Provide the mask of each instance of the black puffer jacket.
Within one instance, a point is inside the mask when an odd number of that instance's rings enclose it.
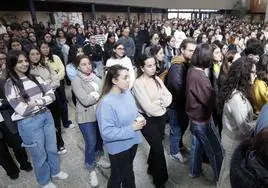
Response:
[[[267,188],[268,186],[268,171],[267,167],[268,159],[264,161],[259,161],[255,156],[253,151],[250,151],[250,147],[251,145],[249,140],[246,140],[238,146],[233,155],[231,163],[230,176],[231,184],[232,188]]]

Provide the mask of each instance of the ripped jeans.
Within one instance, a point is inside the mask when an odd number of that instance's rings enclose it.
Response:
[[[36,115],[17,121],[18,126],[18,130],[23,142],[22,145],[28,151],[31,156],[37,181],[39,185],[43,186],[47,184],[51,181],[51,176],[56,174],[60,172],[60,164],[59,157],[57,152],[56,135],[53,118],[49,110],[45,110],[47,111],[41,112]]]

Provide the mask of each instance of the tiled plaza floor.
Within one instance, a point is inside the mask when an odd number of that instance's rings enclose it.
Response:
[[[87,171],[84,167],[83,142],[82,136],[78,127],[71,129],[63,129],[63,136],[68,153],[61,156],[61,168],[68,173],[70,177],[66,180],[62,180],[54,181],[58,188],[90,188],[89,179],[89,175]],[[182,164],[172,159],[169,154],[168,137],[168,125],[166,131],[166,136],[164,143],[169,175],[169,180],[165,188],[211,188],[215,187],[215,183],[212,181],[213,177],[211,169],[208,165],[203,164],[204,176],[194,179],[188,178],[188,164]],[[140,143],[134,163],[134,169],[136,181],[136,188],[153,188],[152,178],[146,174],[147,168],[146,160],[148,155],[149,147],[145,140],[141,145]],[[0,188],[34,188],[38,187],[35,178],[34,172],[26,173],[28,172],[21,171],[20,176],[17,180],[10,180],[1,167],[0,168]],[[105,188],[109,174],[109,170],[98,169],[98,175],[100,184],[98,188]],[[70,119],[74,120],[75,118],[74,107],[70,99],[69,102],[69,111]],[[187,131],[184,140],[189,148],[190,136],[189,131]],[[70,96],[70,90],[68,87],[67,91],[67,95]]]

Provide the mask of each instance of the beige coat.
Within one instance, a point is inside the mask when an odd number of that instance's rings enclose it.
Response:
[[[72,82],[72,89],[77,99],[76,110],[76,120],[78,124],[80,124],[90,122],[95,122],[96,120],[96,105],[97,101],[96,92],[100,95],[101,84],[101,80],[96,76],[95,75],[89,79],[90,78],[86,78],[84,74],[79,71],[78,71],[76,76]],[[93,91],[96,94],[92,94]]]

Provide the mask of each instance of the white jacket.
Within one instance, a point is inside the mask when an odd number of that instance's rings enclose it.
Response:
[[[222,120],[223,124],[223,128],[222,132],[226,135],[230,137],[231,139],[240,140],[244,140],[250,137],[252,132],[253,132],[256,125],[256,123],[253,119],[253,109],[249,101],[243,95],[240,91],[235,90],[232,94],[231,99],[226,102],[225,101],[223,112]]]

